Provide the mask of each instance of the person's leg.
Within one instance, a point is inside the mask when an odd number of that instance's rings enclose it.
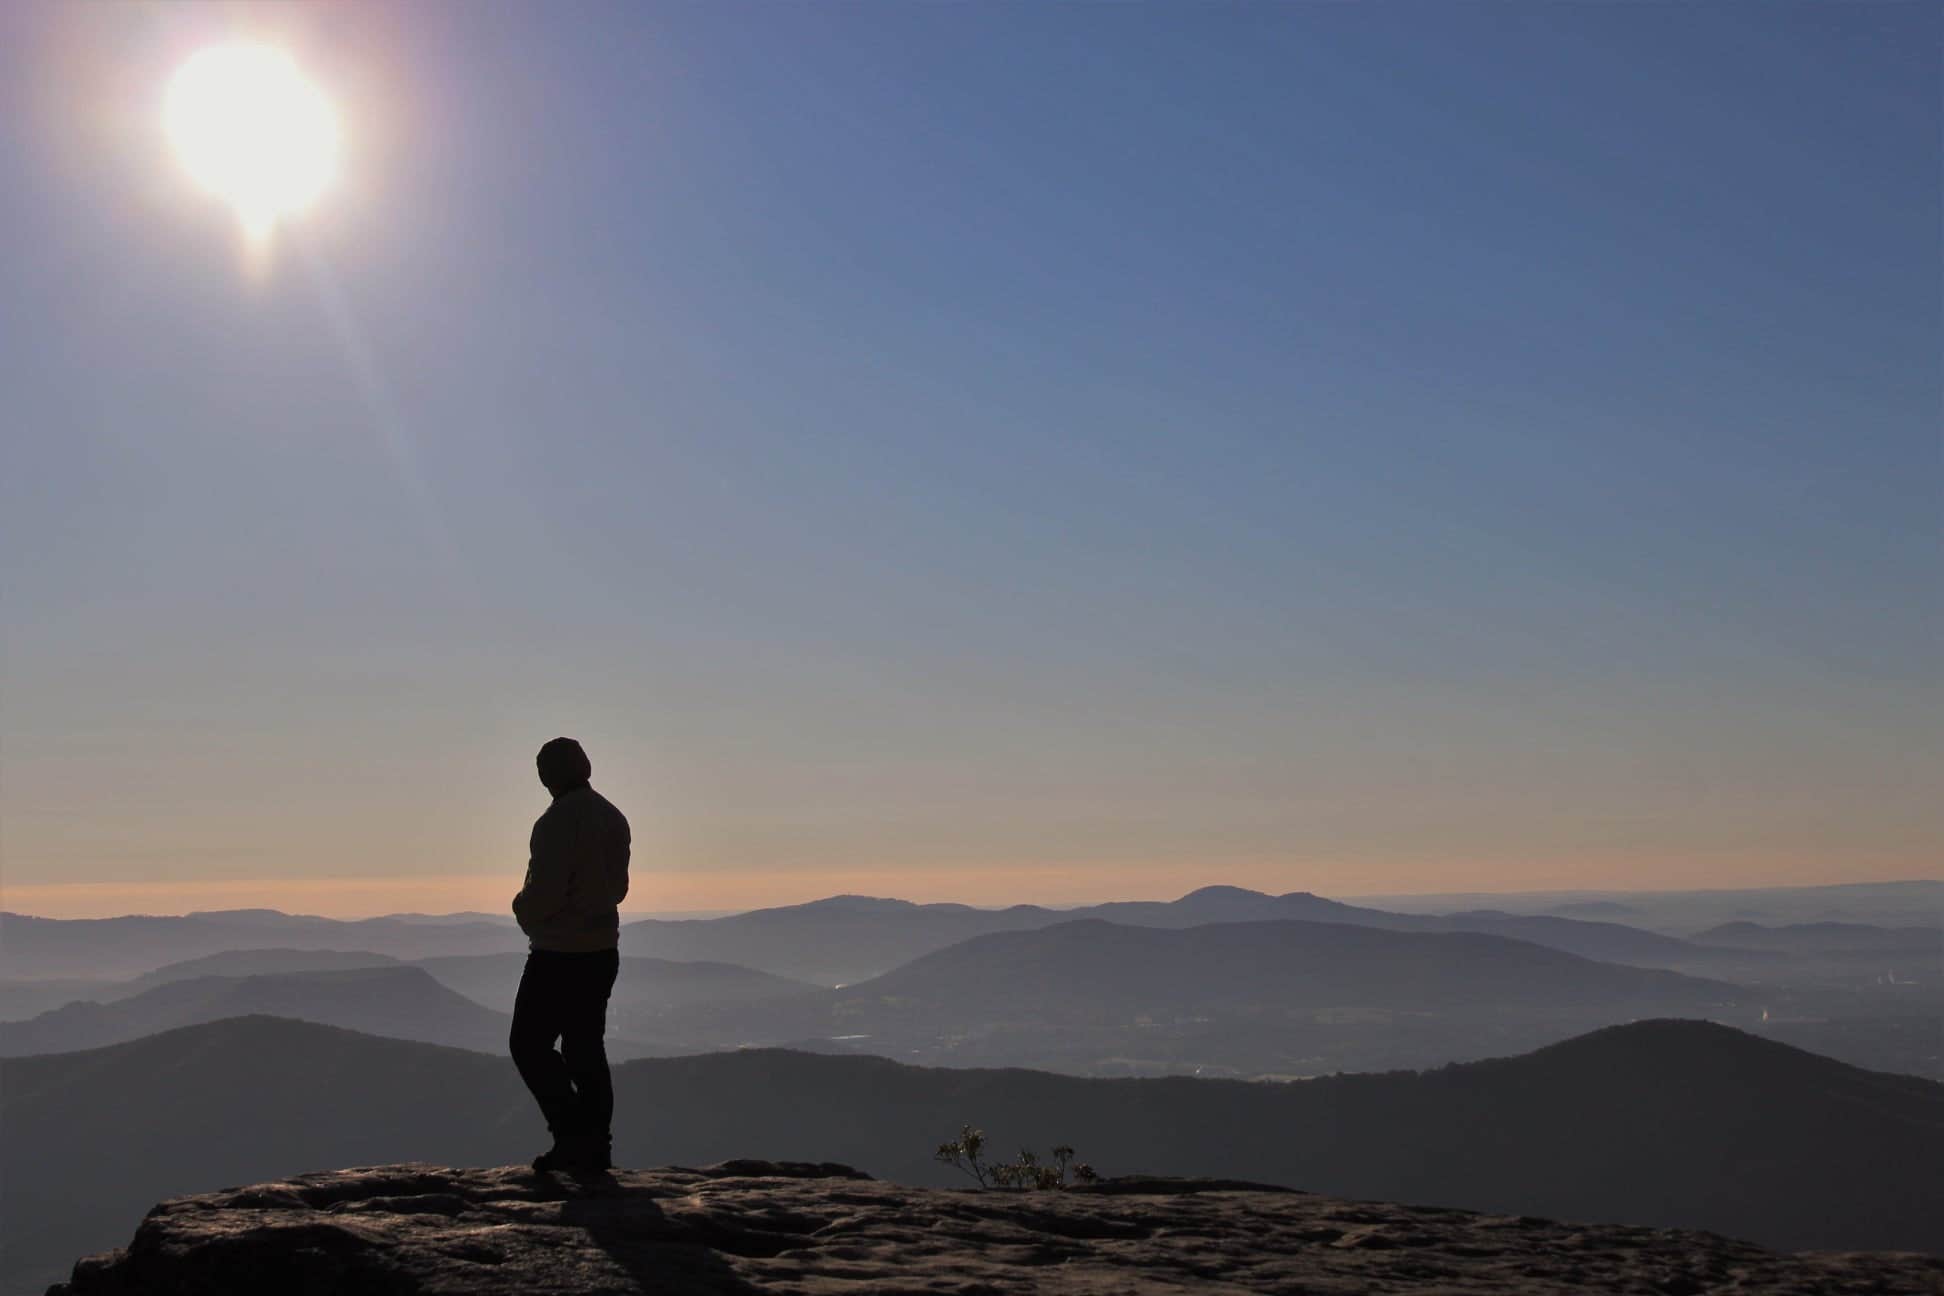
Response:
[[[553,1044],[561,1035],[572,999],[559,956],[537,951],[530,953],[518,988],[508,1046],[521,1076],[537,1102],[556,1141],[575,1131],[578,1104],[568,1067]]]
[[[608,1146],[613,1107],[613,1092],[604,1042],[606,1009],[618,971],[618,952],[611,950],[577,956],[573,987],[562,1021],[561,1054],[565,1071],[571,1078],[579,1100],[575,1111],[576,1133],[586,1137],[596,1149],[604,1154]]]

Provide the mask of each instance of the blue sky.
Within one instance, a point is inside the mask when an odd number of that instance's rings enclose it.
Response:
[[[1832,881],[1936,874],[1939,851],[1939,18],[1929,5],[429,5],[404,7],[14,7],[0,23],[0,240],[5,666],[0,754],[10,908],[187,908],[215,900],[345,909],[495,907],[518,878],[538,742],[573,732],[636,824],[646,907],[720,907],[846,891],[986,901],[1171,893],[1212,881],[1331,892]],[[188,52],[236,35],[283,43],[337,102],[347,126],[342,182],[250,264],[228,213],[187,186],[159,134],[161,89]]]

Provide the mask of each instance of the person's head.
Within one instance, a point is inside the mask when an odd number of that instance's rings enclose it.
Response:
[[[557,737],[543,745],[536,758],[537,770],[541,782],[554,796],[588,783],[591,774],[591,763],[576,739],[565,737]]]

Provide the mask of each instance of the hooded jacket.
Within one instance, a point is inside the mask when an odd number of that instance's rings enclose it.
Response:
[[[530,841],[530,860],[523,887],[512,901],[512,911],[532,950],[563,952],[593,952],[618,948],[618,904],[628,894],[629,826],[621,811],[585,783],[556,795],[549,809],[535,822]]]

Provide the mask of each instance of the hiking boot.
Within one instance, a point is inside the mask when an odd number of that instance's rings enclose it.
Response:
[[[534,1159],[531,1167],[537,1172],[597,1173],[611,1168],[609,1139],[602,1136],[580,1135],[557,1135],[552,1148]]]
[[[566,1150],[571,1141],[569,1136],[556,1136],[552,1147],[534,1158],[531,1164],[533,1170],[542,1173],[565,1169],[567,1162]]]
[[[586,1173],[600,1173],[611,1169],[611,1140],[605,1135],[584,1135],[575,1137],[565,1168],[571,1172]]]

